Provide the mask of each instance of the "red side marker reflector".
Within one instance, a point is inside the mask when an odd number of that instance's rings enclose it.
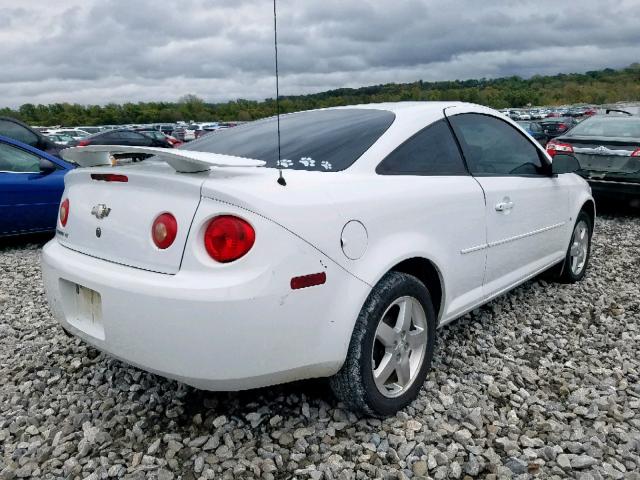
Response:
[[[292,278],[290,284],[292,289],[300,289],[323,284],[326,283],[326,272],[321,272]]]
[[[128,178],[126,175],[116,174],[91,174],[91,178],[98,181],[117,182],[128,182]]]

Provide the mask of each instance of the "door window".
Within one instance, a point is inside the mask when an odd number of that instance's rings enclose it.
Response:
[[[535,123],[531,123],[530,128],[531,131],[536,133],[540,133],[542,130],[540,126],[540,124],[533,122]]]
[[[543,162],[540,152],[529,140],[516,129],[507,123],[497,118],[482,114],[468,113],[452,116],[450,120],[455,133],[459,140],[470,171],[473,175],[482,176],[531,175],[546,175],[546,166]]]
[[[144,135],[131,131],[120,131],[119,134],[120,138],[124,140],[128,145],[148,146],[154,143],[152,139]]]
[[[4,143],[0,143],[0,172],[28,173],[39,172],[40,170],[40,160],[38,156],[20,149]]]
[[[387,156],[378,166],[376,170],[378,174],[423,175],[467,175],[466,170],[456,142],[446,120],[440,120],[420,131]]]
[[[20,124],[7,120],[0,120],[0,135],[2,135],[14,139],[31,146],[36,146],[38,142],[38,137],[32,132]]]

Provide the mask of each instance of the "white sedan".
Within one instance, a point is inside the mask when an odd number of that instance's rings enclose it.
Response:
[[[313,377],[328,377],[335,394],[351,408],[376,416],[392,414],[415,399],[432,363],[437,328],[550,268],[559,280],[573,283],[585,276],[596,209],[587,182],[571,172],[577,168],[575,158],[559,154],[552,161],[543,148],[516,124],[490,108],[464,103],[407,102],[322,109],[281,116],[280,158],[274,117],[204,136],[181,149],[169,150],[136,147],[92,146],[65,150],[62,156],[83,166],[68,174],[55,238],[45,246],[42,258],[43,277],[52,312],[65,329],[99,349],[140,368],[208,390],[240,390]],[[140,162],[142,154],[157,155]]]

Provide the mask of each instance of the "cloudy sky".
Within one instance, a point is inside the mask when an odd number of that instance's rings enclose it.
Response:
[[[606,67],[621,67],[640,61],[640,0],[426,0],[278,0],[281,94],[296,94],[390,82],[462,79],[485,77],[581,72]],[[274,96],[272,0],[52,0],[0,0],[0,66],[1,106],[59,102],[96,103],[161,100],[173,101],[190,92],[212,102],[240,98],[260,99]]]

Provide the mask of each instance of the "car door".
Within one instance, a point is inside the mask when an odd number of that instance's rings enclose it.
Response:
[[[0,235],[50,230],[55,228],[59,203],[64,187],[63,175],[67,170],[61,169],[46,173],[41,172],[40,167],[41,158],[34,153],[8,143],[0,142]]]
[[[487,243],[482,246],[487,252],[487,261],[484,282],[484,292],[487,298],[498,294],[564,258],[566,250],[566,226],[569,221],[568,192],[559,179],[550,174],[550,162],[541,149],[517,128],[506,121],[491,114],[464,112],[464,106],[445,110],[461,147],[470,172],[482,187],[486,200]]]
[[[415,249],[429,257],[434,254],[446,269],[443,278],[446,294],[441,321],[447,321],[476,306],[483,299],[483,284],[486,256],[486,250],[473,248],[486,242],[485,209],[482,189],[468,172],[452,131],[446,120],[441,119],[419,131],[390,153],[376,168],[381,192],[386,192],[383,197],[392,198],[398,193],[403,203],[402,212],[386,219],[376,212],[377,222],[369,222],[374,226],[382,219],[384,225],[392,231],[402,231],[404,222],[410,222],[411,227],[417,229]],[[377,236],[373,230],[370,235]]]

